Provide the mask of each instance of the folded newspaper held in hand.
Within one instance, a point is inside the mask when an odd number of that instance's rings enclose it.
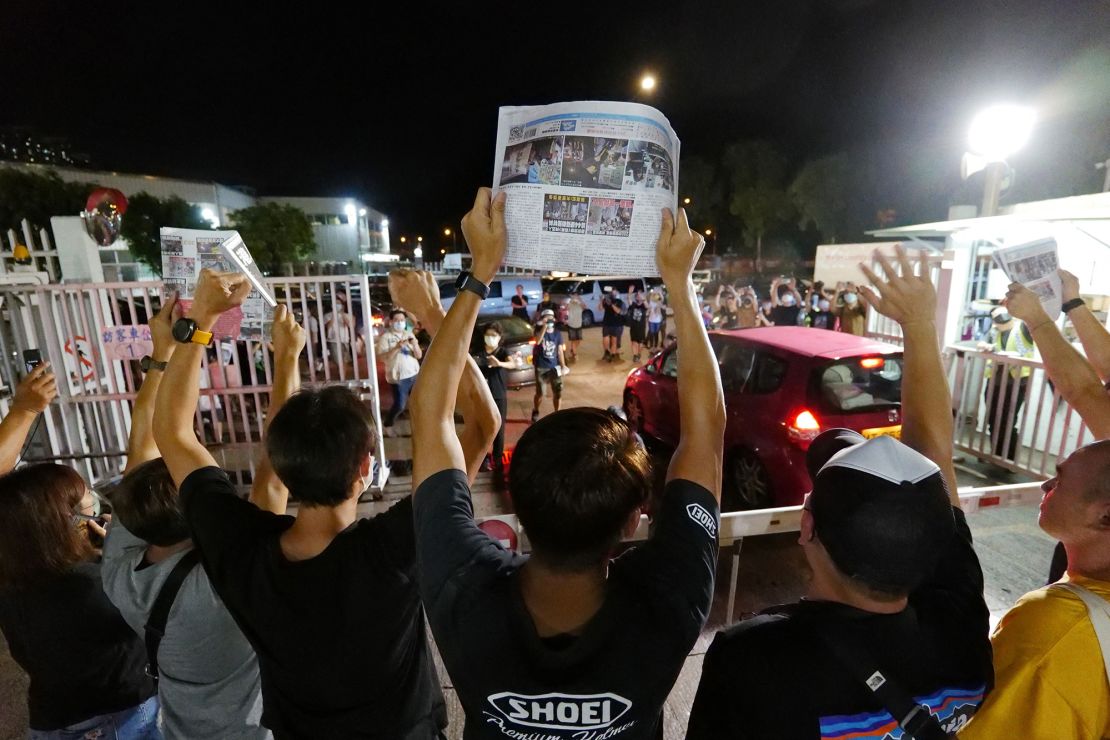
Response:
[[[262,274],[238,232],[234,231],[213,231],[164,227],[160,231],[164,294],[177,293],[186,306],[192,301],[201,270],[207,268],[222,272],[242,272],[252,285],[252,290],[241,308],[226,312],[214,328],[214,333],[220,338],[268,339],[277,301],[264,282]]]
[[[506,219],[508,238],[505,265],[542,270],[646,276],[659,275],[654,256],[663,206],[676,211],[680,141],[668,121],[658,110],[642,104],[592,101],[525,107],[501,107],[499,114],[493,179],[495,192],[507,192]]]
[[[1042,238],[1034,241],[998,248],[993,253],[994,260],[1010,281],[1020,283],[1038,295],[1046,312],[1054,322],[1059,316],[1062,308],[1062,284],[1058,273],[1059,267],[1057,242],[1052,238]]]

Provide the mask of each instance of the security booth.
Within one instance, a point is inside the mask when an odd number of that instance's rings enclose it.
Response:
[[[1081,295],[1095,314],[1110,326],[1110,192],[1020,204],[1005,209],[1003,215],[963,219],[883,229],[868,233],[886,241],[864,247],[890,249],[895,241],[926,256],[938,288],[937,327],[947,360],[956,416],[956,445],[961,451],[1013,471],[1046,478],[1052,476],[1056,460],[1094,439],[1082,421],[1054,390],[1044,373],[1034,345],[1025,340],[1019,326],[1007,333],[1005,347],[998,343],[991,316],[1006,295],[1008,280],[994,258],[995,250],[1052,238],[1057,246],[1060,267],[1078,276]],[[872,311],[868,321],[869,333],[886,341],[899,341],[898,327]],[[1065,336],[1082,352],[1066,314],[1056,320]]]

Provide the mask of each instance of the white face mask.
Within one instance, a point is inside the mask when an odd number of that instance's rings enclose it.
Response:
[[[857,294],[853,293],[844,293],[844,302],[850,305],[856,303],[857,299]]]
[[[496,348],[499,342],[499,337],[495,335],[486,335],[484,338],[485,346],[491,349]]]
[[[818,302],[818,306],[819,310],[823,312],[829,310],[830,306],[830,302],[826,300],[822,300]]]
[[[391,324],[394,331],[400,332],[404,331],[406,327],[406,322],[402,321],[396,321]]]
[[[793,295],[788,294],[781,297],[780,301],[783,306],[790,307],[795,305],[795,299]]]

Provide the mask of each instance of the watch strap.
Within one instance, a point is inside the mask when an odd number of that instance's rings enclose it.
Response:
[[[194,330],[190,342],[203,345],[208,345],[211,341],[213,337],[213,333],[208,331],[203,331],[198,328]]]
[[[483,300],[488,297],[490,290],[489,286],[477,279],[470,272],[462,272],[458,280],[458,290],[467,290],[476,294]]]
[[[140,363],[144,372],[149,372],[153,370],[163,371],[168,367],[168,362],[155,360],[150,356],[148,355],[143,357]]]
[[[1076,297],[1062,304],[1062,311],[1066,314],[1075,309],[1086,305],[1084,299]]]

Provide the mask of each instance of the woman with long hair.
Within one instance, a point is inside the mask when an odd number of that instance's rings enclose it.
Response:
[[[72,737],[94,737],[142,740],[162,738],[157,726],[158,705],[154,682],[146,673],[147,655],[143,644],[103,593],[97,551],[90,537],[105,534],[92,507],[96,499],[78,473],[61,465],[39,464],[23,467],[0,477],[0,519],[5,529],[0,541],[0,628],[9,643],[11,654],[30,677],[28,700],[32,740],[59,740]]]

